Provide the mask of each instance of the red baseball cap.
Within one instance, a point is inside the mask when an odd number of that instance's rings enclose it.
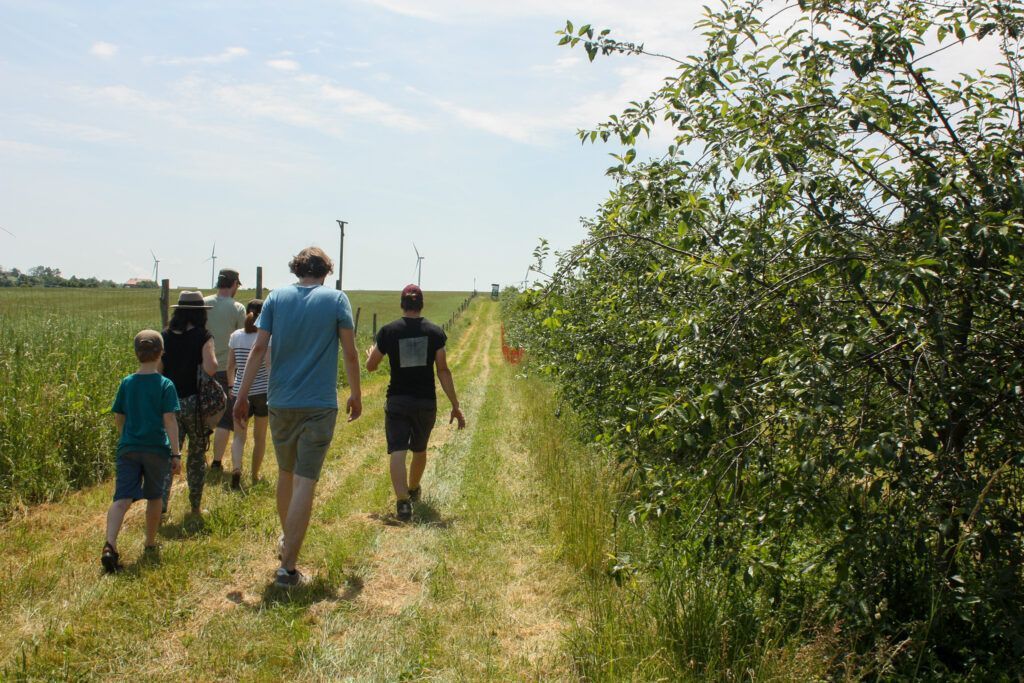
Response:
[[[409,284],[402,289],[401,298],[401,302],[404,308],[411,308],[415,309],[422,308],[423,300],[423,293],[420,287],[414,284]]]

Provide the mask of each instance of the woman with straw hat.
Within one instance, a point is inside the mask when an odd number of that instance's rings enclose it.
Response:
[[[164,351],[162,362],[162,373],[172,381],[177,391],[181,410],[178,414],[179,435],[182,442],[188,438],[186,474],[192,516],[202,515],[201,502],[206,470],[206,451],[208,447],[210,430],[199,414],[198,378],[199,368],[212,378],[218,368],[213,336],[206,328],[208,305],[200,291],[181,291],[167,328],[163,331]],[[166,482],[163,509],[166,514],[173,476],[169,475]]]

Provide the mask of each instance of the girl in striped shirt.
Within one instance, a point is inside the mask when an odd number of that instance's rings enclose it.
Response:
[[[266,438],[269,419],[268,415],[267,396],[270,360],[268,353],[249,391],[249,418],[254,418],[253,436],[254,442],[252,457],[252,480],[254,485],[258,480],[259,471],[266,449]],[[247,304],[244,328],[233,332],[229,340],[228,377],[232,379],[232,394],[236,393],[242,379],[250,351],[257,337],[256,321],[262,309],[263,301],[259,299],[253,299]],[[236,421],[234,425],[234,432],[232,446],[232,459],[233,471],[231,485],[233,489],[240,489],[242,459],[247,433],[247,425]]]

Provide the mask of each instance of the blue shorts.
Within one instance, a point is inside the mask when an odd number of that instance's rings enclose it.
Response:
[[[152,500],[162,498],[165,479],[170,469],[170,459],[165,455],[149,452],[128,451],[117,454],[114,500],[130,499],[136,501],[141,499]]]

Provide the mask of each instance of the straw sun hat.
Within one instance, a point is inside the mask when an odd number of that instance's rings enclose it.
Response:
[[[206,304],[203,295],[201,291],[183,291],[179,294],[178,303],[170,307],[173,308],[212,309],[211,305]]]

